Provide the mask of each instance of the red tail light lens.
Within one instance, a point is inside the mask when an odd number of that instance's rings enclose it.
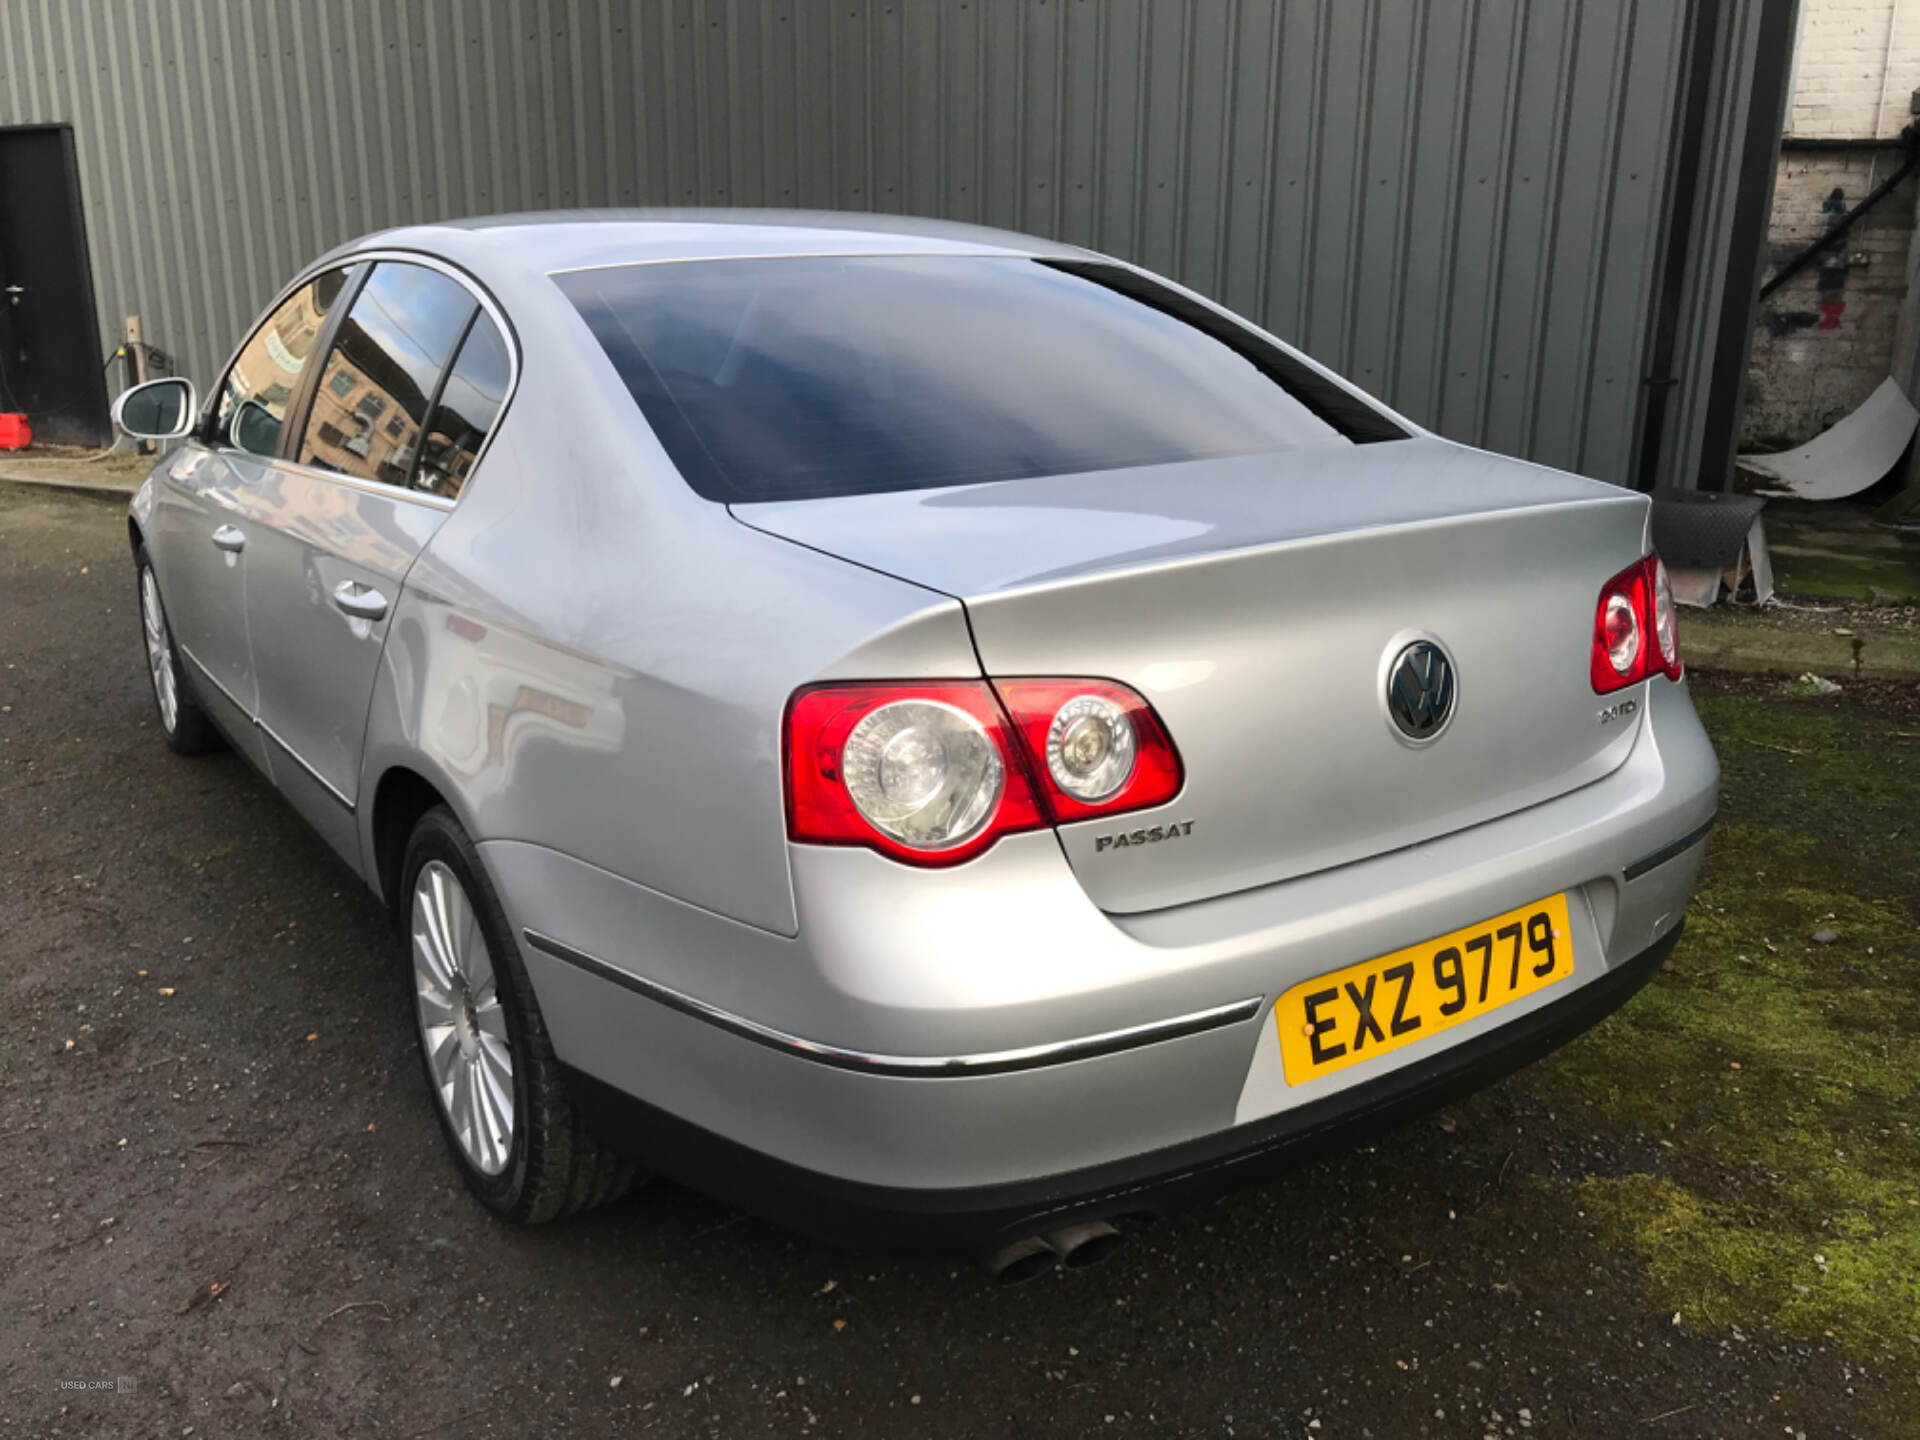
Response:
[[[1598,600],[1590,662],[1591,682],[1596,693],[1606,694],[1661,674],[1677,680],[1682,672],[1671,589],[1664,565],[1656,554],[1650,554],[1610,579],[1603,587]]]
[[[1158,717],[1136,692],[1115,682],[1089,679],[1019,679],[994,682],[1022,741],[1053,820],[1064,822],[1134,810],[1165,803],[1179,792],[1183,779],[1181,760]]]
[[[788,707],[785,761],[789,836],[808,843],[868,846],[892,857],[919,865],[953,865],[978,855],[1004,834],[1045,825],[1023,758],[1017,754],[999,704],[985,681],[818,686],[797,692]]]
[[[789,838],[804,843],[867,846],[900,861],[925,866],[957,864],[980,854],[1004,834],[1161,804],[1178,794],[1183,779],[1180,759],[1157,716],[1140,696],[1123,685],[1101,680],[1030,679],[998,682],[970,681],[825,685],[799,690],[789,704],[785,729],[786,800]]]
[[[1650,559],[1650,575],[1652,594],[1652,626],[1658,651],[1658,669],[1670,678],[1678,679],[1682,673],[1677,633],[1677,614],[1670,579],[1663,561],[1655,554]]]

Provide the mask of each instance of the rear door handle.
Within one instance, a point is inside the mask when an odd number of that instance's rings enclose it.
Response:
[[[345,580],[336,585],[332,593],[335,605],[343,612],[358,619],[376,621],[385,617],[389,603],[384,594],[355,580]]]
[[[218,549],[235,555],[245,549],[246,537],[243,531],[232,525],[223,524],[212,533],[212,542]]]

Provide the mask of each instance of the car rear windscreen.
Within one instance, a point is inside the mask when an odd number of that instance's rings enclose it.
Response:
[[[553,277],[593,331],[678,469],[701,496],[725,502],[772,501],[978,483],[1404,438],[1401,427],[1287,352],[1163,285],[1112,263],[959,256],[867,256],[729,259],[632,265],[561,273]]]

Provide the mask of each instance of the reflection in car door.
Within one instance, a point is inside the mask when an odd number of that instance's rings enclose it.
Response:
[[[445,518],[449,503],[409,487],[422,429],[445,368],[479,306],[463,284],[425,265],[381,259],[352,297],[296,423],[300,432],[263,484],[247,496],[250,531],[245,584],[261,730],[268,739],[275,784],[344,857],[358,864],[359,769],[369,702],[390,617],[409,566]]]
[[[280,429],[318,343],[329,307],[345,285],[347,269],[332,269],[295,289],[253,332],[222,379],[198,434],[177,450],[156,488],[148,542],[178,651],[186,658],[197,693],[240,750],[267,769],[266,748],[256,731],[257,687],[248,632],[245,591],[249,534],[247,495],[259,486],[280,443]]]

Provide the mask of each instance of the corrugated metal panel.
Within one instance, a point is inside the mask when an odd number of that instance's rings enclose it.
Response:
[[[158,0],[9,0],[0,10],[0,119],[74,124],[107,348],[125,312],[204,383],[278,284],[320,249],[380,226],[479,212],[602,204],[808,205],[948,215],[1052,235],[1138,260],[1223,299],[1446,434],[1616,480],[1628,480],[1688,9],[1669,0],[1320,0],[837,0],[577,0]],[[1728,217],[1714,214],[1694,234],[1710,248]]]
[[[1731,477],[1748,350],[1764,259],[1764,240],[1785,106],[1784,70],[1796,29],[1797,0],[1721,0],[1713,15],[1713,73],[1708,95],[1701,172],[1693,202],[1694,235],[1680,292],[1672,410],[1661,430],[1655,472],[1663,483],[1722,490]],[[1771,87],[1748,83],[1763,53],[1772,50]],[[1766,151],[1756,155],[1752,143],[1757,134],[1768,138]]]

